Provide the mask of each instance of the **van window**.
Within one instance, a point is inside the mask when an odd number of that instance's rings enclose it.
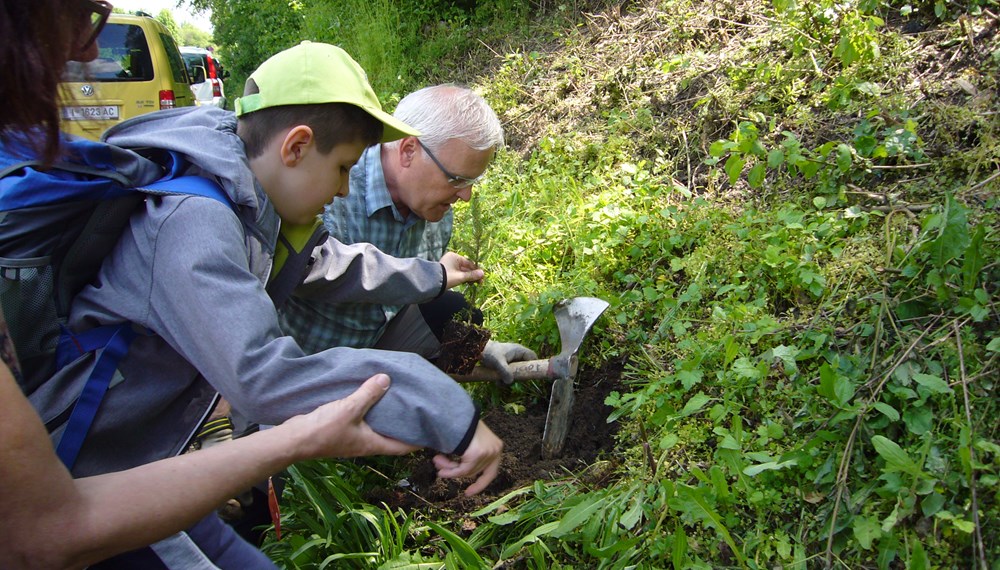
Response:
[[[155,77],[148,44],[143,29],[137,25],[107,23],[98,38],[99,54],[97,59],[89,63],[69,62],[64,77],[64,81],[76,82],[87,81],[115,82],[122,81],[150,81]]]
[[[173,77],[175,83],[189,83],[184,62],[172,36],[168,34],[160,33],[161,40],[164,46],[170,66]]]
[[[194,67],[199,66],[204,67],[208,74],[208,65],[203,56],[196,54],[185,53],[181,55],[184,58],[188,74],[192,77],[194,76]]]

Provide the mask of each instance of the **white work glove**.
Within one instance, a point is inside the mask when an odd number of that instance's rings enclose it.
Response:
[[[499,372],[505,385],[511,385],[514,379],[508,365],[513,362],[538,359],[535,352],[517,343],[505,343],[492,341],[487,342],[481,357],[481,362],[486,366]]]

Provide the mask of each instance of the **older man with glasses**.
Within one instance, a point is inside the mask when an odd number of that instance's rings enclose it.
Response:
[[[395,257],[419,257],[436,261],[446,253],[452,232],[452,205],[461,200],[470,201],[474,185],[481,180],[504,140],[502,127],[495,113],[483,98],[467,87],[447,84],[424,88],[401,99],[393,116],[420,130],[421,137],[410,137],[368,148],[350,174],[350,194],[329,204],[322,218],[331,237],[346,243],[370,243]],[[282,310],[282,326],[306,352],[317,352],[332,346],[368,347],[413,352],[432,359],[437,355],[445,325],[455,317],[469,316],[474,323],[482,325],[482,313],[457,292],[447,291],[436,299],[417,305],[330,304],[293,296]],[[533,352],[519,344],[489,341],[482,357],[483,363],[499,371],[507,384],[513,380],[507,365],[514,361],[537,358]]]

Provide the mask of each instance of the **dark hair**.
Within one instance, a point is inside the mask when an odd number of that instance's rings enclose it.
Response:
[[[278,133],[299,125],[309,126],[315,135],[317,148],[325,156],[338,144],[360,142],[370,147],[381,140],[384,126],[380,121],[356,105],[344,103],[327,103],[322,104],[289,105],[266,108],[241,116],[238,122],[238,134],[245,144],[247,157],[252,159],[261,155],[272,138]],[[258,90],[252,80],[248,81],[243,95],[255,94]]]
[[[61,77],[71,50],[76,40],[84,8],[79,0],[4,0],[0,14],[0,79],[0,98],[3,102],[0,112],[0,137],[7,138],[21,133],[27,134],[29,143],[46,163],[51,162],[59,152],[59,92]]]

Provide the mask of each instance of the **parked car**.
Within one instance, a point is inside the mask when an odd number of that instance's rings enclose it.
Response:
[[[66,132],[96,140],[108,128],[126,119],[153,111],[195,104],[185,64],[174,39],[162,24],[147,14],[141,13],[134,15],[112,13],[98,38],[99,54],[97,59],[90,63],[69,62],[63,78],[64,86],[61,103],[62,129]]]
[[[226,109],[228,103],[224,90],[223,80],[229,77],[229,72],[223,68],[213,52],[202,48],[182,46],[180,51],[187,67],[188,74],[192,79],[191,88],[197,105],[211,105]]]

